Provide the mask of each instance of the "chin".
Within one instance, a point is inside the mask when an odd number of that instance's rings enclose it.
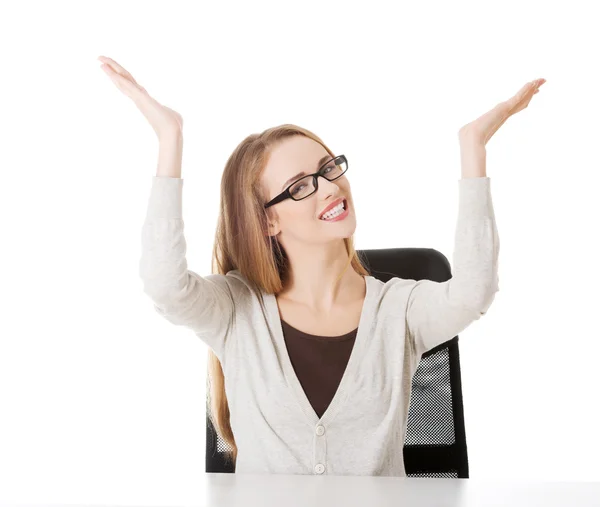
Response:
[[[350,215],[346,218],[338,223],[324,224],[328,226],[325,229],[325,234],[331,237],[347,238],[353,235],[355,231],[356,227],[356,222],[353,216]]]

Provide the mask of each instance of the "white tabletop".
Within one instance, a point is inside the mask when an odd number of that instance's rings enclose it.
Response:
[[[523,507],[600,507],[600,482],[565,482],[534,480],[504,480],[382,477],[358,476],[288,475],[275,474],[269,475],[214,473],[205,473],[202,477],[207,507],[320,507],[353,506],[370,507],[391,506],[464,507],[468,506],[487,507],[500,506]]]

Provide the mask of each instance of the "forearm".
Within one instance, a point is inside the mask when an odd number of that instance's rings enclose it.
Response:
[[[157,172],[156,176],[163,177],[181,178],[182,155],[183,143],[183,132],[175,131],[172,133],[159,138],[159,151],[157,168]]]
[[[481,142],[469,139],[460,139],[461,170],[462,174],[462,178],[471,178],[486,177],[486,152],[485,145]]]

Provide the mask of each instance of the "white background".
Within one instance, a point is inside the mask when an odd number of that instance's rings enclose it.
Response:
[[[547,78],[529,106],[507,121],[487,144],[487,164],[500,240],[499,291],[489,312],[460,335],[463,390],[471,477],[559,480],[600,480],[597,402],[599,381],[598,275],[598,113],[597,48],[600,44],[593,2],[366,2],[107,2],[4,2],[0,11],[1,90],[0,279],[0,502],[21,502],[155,505],[193,503],[204,497],[197,485],[205,465],[206,346],[192,332],[161,319],[144,293],[138,275],[142,225],[158,155],[156,135],[140,112],[99,67],[98,55],[107,55],[123,65],[150,94],[184,116],[184,211],[189,269],[209,275],[222,171],[227,157],[246,135],[283,123],[295,123],[315,132],[337,153],[345,153],[357,212],[356,248],[432,247],[452,259],[460,173],[458,129],[516,93],[528,80]]]

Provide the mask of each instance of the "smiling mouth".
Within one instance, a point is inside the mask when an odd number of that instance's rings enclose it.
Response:
[[[347,213],[348,209],[348,204],[347,199],[343,199],[342,203],[343,209],[335,216],[328,219],[326,219],[322,217],[318,218],[319,220],[324,221],[331,221],[337,218],[346,213]]]

